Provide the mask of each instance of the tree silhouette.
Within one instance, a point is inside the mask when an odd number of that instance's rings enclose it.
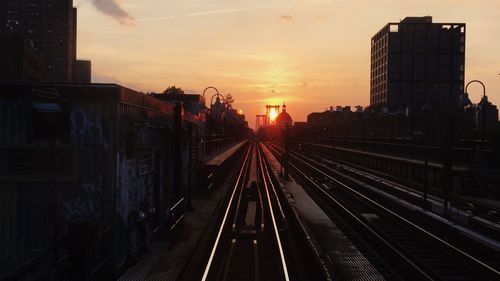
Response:
[[[167,89],[163,91],[163,94],[184,94],[184,92],[181,88],[177,87],[174,85],[175,86],[171,86],[167,88]]]

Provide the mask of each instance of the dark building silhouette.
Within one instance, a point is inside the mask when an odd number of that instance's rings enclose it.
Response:
[[[91,61],[89,60],[76,60],[75,65],[73,82],[76,83],[87,84],[91,83]]]
[[[497,106],[491,103],[486,96],[481,99],[481,101],[478,106],[475,107],[475,123],[477,128],[482,128],[483,124],[483,117],[484,119],[485,129],[493,129],[498,127],[498,111]]]
[[[370,95],[370,107],[380,109],[386,107],[389,112],[394,112],[398,110],[419,111],[425,103],[431,105],[436,109],[449,104],[457,103],[459,95],[463,92],[464,78],[465,44],[466,27],[464,23],[432,23],[432,17],[427,16],[423,17],[407,17],[398,23],[389,23],[371,38],[371,72]]]
[[[286,110],[286,105],[287,104],[283,103],[282,108],[282,112],[277,116],[275,120],[275,124],[280,127],[284,127],[287,126],[291,127],[293,124],[293,120],[289,113]]]
[[[323,134],[333,136],[347,136],[353,134],[352,123],[355,117],[358,117],[362,112],[362,107],[356,107],[356,111],[354,113],[351,109],[351,106],[336,106],[335,109],[332,105],[329,110],[326,110],[322,112],[313,112],[307,115],[307,127],[314,129]],[[361,112],[358,112],[359,109]]]
[[[48,0],[0,0],[0,34],[18,36],[25,39],[38,54],[42,57],[45,69],[44,73],[46,81],[61,82],[71,82],[73,78],[74,65],[76,58],[76,8],[73,8],[73,0],[62,0],[58,1]]]
[[[26,43],[21,37],[14,37],[0,36],[0,81],[4,80],[13,81],[39,81],[43,79],[43,73],[44,69],[42,59],[31,46]]]

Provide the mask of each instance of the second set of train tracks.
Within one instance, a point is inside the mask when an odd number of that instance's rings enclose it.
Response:
[[[500,280],[499,252],[477,245],[472,241],[462,238],[445,227],[430,223],[415,213],[374,194],[367,187],[360,178],[354,178],[343,175],[331,167],[295,152],[290,152],[288,165],[292,175],[353,243],[377,269],[384,278],[390,280]],[[279,160],[284,154],[284,149],[279,145],[267,142],[267,147]]]

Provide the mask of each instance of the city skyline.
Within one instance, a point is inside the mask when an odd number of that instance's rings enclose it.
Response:
[[[93,60],[93,82],[116,82],[141,91],[161,91],[172,84],[181,87],[188,93],[201,93],[206,86],[215,86],[224,94],[232,94],[235,99],[235,107],[243,110],[252,128],[255,114],[263,114],[266,104],[282,104],[284,99],[294,120],[304,121],[308,113],[322,110],[332,105],[368,106],[370,77],[370,38],[389,22],[397,22],[407,16],[433,16],[434,22],[463,22],[467,24],[465,80],[480,79],[485,83],[488,97],[495,104],[499,103],[500,80],[499,71],[500,55],[495,52],[499,44],[500,3],[496,1],[477,1],[473,4],[462,1],[405,1],[404,5],[396,1],[384,1],[374,4],[369,1],[352,3],[345,1],[255,1],[251,3],[223,1],[202,2],[196,1],[175,2],[150,0],[137,3],[130,1],[78,1],[74,2],[78,10],[78,57]],[[479,101],[482,90],[474,86],[469,88],[474,104]],[[360,3],[366,8],[362,11],[358,10]]]
[[[0,280],[50,281],[285,280],[457,280],[500,280],[500,124],[499,117],[500,95],[500,0],[378,0],[256,0],[250,1],[218,0],[0,0],[0,170]]]

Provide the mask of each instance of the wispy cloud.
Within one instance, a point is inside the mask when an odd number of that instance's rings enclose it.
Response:
[[[291,21],[295,18],[293,16],[286,14],[287,15],[282,15],[280,18],[285,21]]]
[[[211,15],[223,14],[240,13],[244,12],[255,11],[276,7],[276,5],[267,5],[263,6],[251,8],[231,8],[225,9],[211,10],[196,12],[186,14],[161,16],[157,17],[141,18],[135,19],[118,6],[117,7],[125,13],[129,17],[120,18],[125,21],[126,24],[128,18],[128,23],[132,22],[136,23],[143,22],[150,22],[167,20],[174,19],[178,19],[195,17]],[[116,4],[116,0],[92,0],[95,6],[98,7],[95,3],[103,1],[104,2],[112,2]],[[82,28],[89,28],[101,26],[106,26],[110,24],[100,24],[96,25],[83,26]],[[122,13],[116,13],[117,16]],[[118,19],[118,17],[114,17]]]
[[[122,24],[130,24],[134,22],[134,18],[126,11],[121,7],[119,1],[117,0],[92,0],[92,4],[94,5],[96,9],[105,14],[113,18]]]
[[[270,4],[269,6],[265,6],[252,8],[232,8],[226,9],[212,10],[197,12],[187,14],[177,15],[172,15],[159,17],[143,18],[137,20],[137,22],[159,21],[163,20],[194,17],[209,15],[221,14],[238,13],[243,12],[260,10],[272,7]]]

